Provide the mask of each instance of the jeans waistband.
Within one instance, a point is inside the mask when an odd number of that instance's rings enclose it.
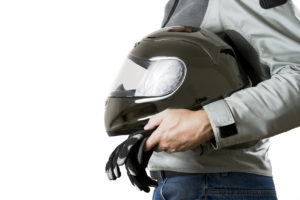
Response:
[[[178,176],[190,175],[194,175],[197,173],[186,173],[182,172],[170,171],[150,171],[150,175],[153,179],[157,180],[161,180],[167,178]]]

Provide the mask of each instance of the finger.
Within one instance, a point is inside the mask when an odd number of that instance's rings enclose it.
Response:
[[[144,151],[147,152],[154,148],[157,144],[159,144],[161,134],[160,131],[161,133],[159,126],[146,141],[144,147]]]
[[[155,152],[159,152],[157,153],[162,152],[168,152],[168,149],[166,148],[161,147],[159,144],[158,145],[157,144],[153,150]]]
[[[144,130],[149,130],[153,129],[161,124],[161,123],[163,119],[163,112],[159,113],[151,117],[147,124],[145,125]]]

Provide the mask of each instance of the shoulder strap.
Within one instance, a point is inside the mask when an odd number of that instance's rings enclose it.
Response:
[[[284,4],[289,0],[260,0],[260,4],[262,8],[267,9],[273,8]]]

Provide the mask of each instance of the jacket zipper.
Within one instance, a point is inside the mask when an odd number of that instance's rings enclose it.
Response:
[[[166,21],[165,22],[162,27],[165,27],[170,20],[176,9],[178,5],[179,1],[180,0],[175,0],[175,1],[171,10],[168,16]]]

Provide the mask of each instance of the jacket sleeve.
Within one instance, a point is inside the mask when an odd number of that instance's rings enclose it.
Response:
[[[204,108],[207,113],[213,129],[215,138],[215,148],[217,149],[265,138],[267,138],[300,126],[300,23],[297,17],[298,12],[294,7],[291,1],[281,6],[270,9],[263,9],[253,1],[225,1],[218,1],[225,4],[218,6],[224,10],[219,10],[218,15],[219,22],[223,28],[237,31],[250,43],[257,52],[259,56],[260,62],[268,68],[271,75],[271,78],[262,82],[255,86],[239,91],[224,99],[208,104]],[[225,137],[221,133],[228,130],[233,132]]]

